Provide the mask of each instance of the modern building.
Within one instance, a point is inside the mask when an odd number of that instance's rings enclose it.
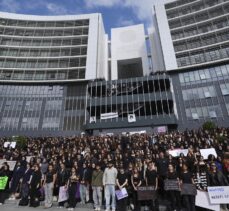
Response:
[[[85,106],[86,104],[86,87],[89,80],[99,78],[103,78],[107,79],[107,59],[105,53],[105,48],[107,41],[107,36],[105,33],[101,14],[58,16],[41,16],[23,15],[4,13],[0,13],[0,111],[0,131],[1,135],[57,135],[74,134],[82,131],[82,127],[86,120]]]
[[[0,13],[0,130],[1,136],[24,135],[37,136],[49,135],[53,136],[78,134],[84,131],[95,134],[108,132],[115,133],[137,131],[163,131],[176,129],[197,128],[210,119],[221,126],[229,126],[229,0],[163,0],[153,6],[153,23],[146,34],[143,24],[112,29],[110,41],[105,31],[101,14],[54,16],[40,16]]]
[[[205,121],[211,120],[222,126],[229,126],[229,98],[228,94],[229,62],[229,0],[175,0],[164,3],[154,5],[153,12],[153,28],[149,30],[149,34],[152,45],[156,51],[152,53],[157,56],[152,56],[153,64],[153,71],[166,70],[169,75],[173,85],[174,101],[177,112],[178,124],[178,129],[193,128],[197,128],[202,125]]]
[[[160,56],[152,58],[155,65],[155,70],[157,69],[157,65],[160,60],[158,57],[163,58],[164,69],[168,70],[179,69],[196,66],[200,64],[210,64],[216,61],[223,61],[228,60],[229,42],[228,36],[229,36],[229,0],[176,0],[169,3],[159,3],[153,6],[153,20],[154,25],[152,34],[154,35],[154,46],[156,46],[156,42],[161,44],[159,48],[157,44],[157,49],[162,48],[157,51]]]
[[[165,131],[175,129],[177,128],[177,118],[174,111],[174,104],[171,89],[171,82],[168,75],[164,72],[143,77],[135,77],[109,81],[96,81],[89,84],[87,98],[88,98],[87,111],[90,117],[85,127],[88,132],[92,131],[96,134],[105,132],[112,133],[145,131],[150,132],[157,131],[161,129]]]

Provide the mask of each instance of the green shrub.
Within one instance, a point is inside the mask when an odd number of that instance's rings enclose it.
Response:
[[[209,131],[215,129],[216,127],[215,123],[211,121],[208,121],[204,123],[202,127],[204,128],[202,129]]]
[[[25,149],[27,146],[27,141],[26,137],[22,136],[15,136],[11,138],[15,141],[16,141],[16,147],[20,149]]]

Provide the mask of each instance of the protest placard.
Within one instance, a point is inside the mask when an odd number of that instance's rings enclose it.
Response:
[[[7,162],[9,166],[10,171],[13,171],[16,164],[16,161],[7,161]]]
[[[65,186],[61,186],[59,190],[59,193],[58,202],[62,202],[68,200],[68,191],[66,187]]]
[[[7,184],[8,178],[7,176],[3,176],[5,177],[0,177],[0,190],[5,190]]]
[[[128,195],[126,188],[122,188],[121,190],[117,190],[115,191],[117,199],[120,200],[129,196]]]
[[[150,200],[154,200],[156,198],[156,194],[155,187],[151,186],[147,187],[148,186],[141,186],[143,187],[138,187],[137,192],[138,196],[138,200],[141,201]]]
[[[165,179],[164,182],[164,188],[166,191],[171,190],[180,191],[178,180],[173,179],[175,180],[169,179]]]
[[[181,195],[197,195],[197,190],[195,185],[193,184],[183,183],[181,186]]]
[[[216,186],[212,187],[208,187],[208,193],[211,205],[212,204],[228,204],[229,202],[229,186]]]
[[[207,149],[200,149],[200,152],[202,156],[203,156],[205,160],[209,158],[207,157],[211,154],[215,156],[216,158],[217,156],[217,154],[215,149],[213,148],[209,148]]]
[[[179,154],[184,154],[184,156],[187,156],[188,152],[188,149],[175,149],[173,150],[169,150],[169,154],[173,156],[174,157],[178,157],[181,155]]]
[[[204,208],[209,210],[220,211],[220,205],[214,204],[210,204],[209,197],[208,198],[208,193],[204,191],[201,191],[197,190],[197,194],[195,204],[196,206]]]

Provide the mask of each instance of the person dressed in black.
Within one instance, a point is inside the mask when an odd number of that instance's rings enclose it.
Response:
[[[167,197],[169,200],[171,204],[171,210],[180,210],[181,208],[181,199],[180,190],[179,179],[178,175],[175,170],[174,166],[171,164],[169,164],[168,169],[167,177],[168,183],[171,182],[169,183],[173,182],[174,186],[175,187],[171,187],[168,191],[167,189]],[[178,185],[175,185],[176,184]]]
[[[195,186],[193,175],[188,169],[188,168],[187,164],[183,164],[182,171],[183,169],[183,171],[180,176],[181,192],[183,199],[183,204],[186,210],[189,211],[195,211],[195,200],[196,194],[194,190]],[[190,188],[188,189],[190,190],[185,189],[185,186]]]
[[[21,185],[22,183],[21,188],[22,186],[21,191],[21,196],[22,200],[26,201],[26,204],[28,204],[29,189],[29,185],[30,179],[32,175],[33,171],[30,164],[27,163],[26,165],[26,169],[24,174],[21,180]]]
[[[228,186],[229,184],[229,183],[227,179],[223,173],[219,170],[218,170],[216,165],[213,161],[210,165],[209,181],[209,186]]]
[[[146,170],[145,177],[146,186],[149,186],[154,187],[155,191],[157,190],[158,186],[158,179],[157,170],[155,166],[154,162],[150,161]],[[156,197],[156,194],[152,199],[149,204],[150,208],[150,210],[159,210],[159,206],[158,201]]]
[[[12,194],[10,198],[13,200],[16,198],[16,194],[19,188],[20,180],[23,177],[25,170],[24,166],[22,166],[20,161],[19,160],[16,164],[15,168],[14,169],[12,178],[11,182],[11,186],[10,190],[11,194]]]
[[[29,191],[30,201],[30,207],[35,207],[39,206],[39,187],[41,186],[41,182],[42,176],[39,165],[37,164],[34,165],[34,170],[30,179],[30,187]]]
[[[164,184],[164,180],[166,177],[168,166],[168,160],[165,156],[163,152],[160,152],[159,157],[160,158],[156,160],[157,171],[158,173],[158,186],[159,192],[163,199],[165,197]]]
[[[10,173],[9,167],[7,163],[4,163],[1,169],[0,170],[0,177],[8,177],[8,180],[6,186],[4,190],[0,190],[0,205],[4,204],[5,200],[8,198],[9,192],[9,182],[11,178],[11,171]]]
[[[128,184],[128,179],[127,175],[124,170],[124,168],[125,167],[121,166],[120,167],[116,181],[117,186],[119,190],[122,190],[123,188],[127,188]],[[127,198],[122,198],[124,199],[119,200],[117,204],[117,210],[122,211],[126,211],[127,209]]]
[[[77,188],[77,184],[79,181],[79,175],[77,175],[76,169],[73,167],[71,170],[71,174],[69,179],[68,182],[68,191],[69,195],[68,204],[68,210],[74,210],[75,206],[76,208],[77,201],[76,196]]]
[[[62,162],[60,165],[60,169],[58,173],[57,174],[57,180],[56,184],[60,192],[60,187],[66,186],[64,187],[67,188],[67,185],[69,177],[68,171],[66,169],[64,164]],[[64,202],[59,202],[58,205],[59,208],[63,208],[66,201],[62,201]]]
[[[136,167],[133,170],[133,172],[131,176],[131,182],[133,190],[133,199],[134,207],[134,211],[140,211],[141,208],[140,203],[138,200],[138,192],[137,194],[138,187],[140,187],[142,183],[142,180],[141,175]]]

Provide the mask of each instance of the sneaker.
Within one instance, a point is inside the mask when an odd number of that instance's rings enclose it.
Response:
[[[97,207],[97,211],[100,211],[102,209],[98,208]]]
[[[130,205],[131,210],[134,210],[134,206],[135,205],[131,204]]]
[[[2,203],[0,203],[0,206],[4,204]]]

